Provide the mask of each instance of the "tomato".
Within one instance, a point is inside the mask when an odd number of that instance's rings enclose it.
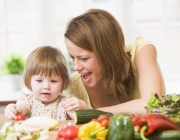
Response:
[[[108,119],[108,116],[104,114],[100,115],[99,114],[98,121],[100,121],[104,119]]]
[[[131,120],[134,126],[137,126],[139,121],[139,117],[135,115],[134,114],[131,118]]]
[[[98,119],[94,119],[90,120],[93,121],[99,122]]]
[[[17,114],[15,115],[17,116],[16,121],[20,121],[25,120],[25,116],[22,114],[22,110],[18,110]]]
[[[106,128],[110,127],[109,126],[109,119],[105,119],[107,118],[103,119],[100,121],[101,125],[105,127]]]
[[[25,120],[25,116],[22,114],[17,114],[16,117],[17,115],[16,121],[18,121]]]

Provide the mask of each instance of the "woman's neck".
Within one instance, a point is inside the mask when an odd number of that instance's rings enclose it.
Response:
[[[116,98],[114,98],[114,96],[110,94],[111,93],[107,90],[101,85],[94,87],[89,87],[85,86],[86,89],[90,99],[91,105],[94,108],[98,108],[102,107],[111,106],[117,104],[117,102],[118,102]]]

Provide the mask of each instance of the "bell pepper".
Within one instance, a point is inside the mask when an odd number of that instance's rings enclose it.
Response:
[[[56,138],[56,140],[78,140],[77,136],[78,132],[79,129],[75,126],[73,125],[67,125],[61,128],[60,129],[58,132],[58,134]]]
[[[91,122],[84,124],[79,128],[78,134],[78,138],[82,140],[105,140],[106,135],[107,131],[106,131],[105,127],[102,126],[101,123],[100,123],[96,121],[91,121]]]
[[[147,114],[143,116],[139,119],[138,126],[138,130],[140,133],[141,137],[143,140],[147,140],[145,136],[147,136],[151,134],[156,131],[165,130],[180,130],[180,127],[174,122],[164,115],[156,113],[150,113],[152,114]]]
[[[133,140],[134,138],[134,127],[131,120],[128,116],[120,115],[114,115],[111,120],[110,123],[107,134],[106,139],[107,140]]]

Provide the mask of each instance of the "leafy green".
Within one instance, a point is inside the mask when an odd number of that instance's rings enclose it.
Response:
[[[150,107],[162,107],[161,99],[159,98],[157,94],[151,93],[150,100],[149,98],[148,105]]]
[[[158,94],[151,93],[150,99],[149,99],[148,103],[148,107],[144,107],[147,109],[148,113],[153,113],[157,112],[163,114],[168,117],[172,120],[180,125],[180,95],[179,95],[175,93],[160,97],[159,98]]]
[[[152,107],[157,108],[161,107],[166,108],[172,108],[170,109],[176,108],[180,108],[180,95],[176,94],[175,93],[160,97],[157,95],[159,94],[153,93],[152,92],[150,98],[148,102],[148,107]]]
[[[32,136],[34,140],[38,140],[36,139],[40,138],[40,133],[34,133]]]

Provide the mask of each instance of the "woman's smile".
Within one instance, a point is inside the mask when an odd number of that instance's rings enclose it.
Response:
[[[90,78],[92,73],[91,72],[83,75],[82,74],[82,78],[84,82],[88,82],[88,81]]]

